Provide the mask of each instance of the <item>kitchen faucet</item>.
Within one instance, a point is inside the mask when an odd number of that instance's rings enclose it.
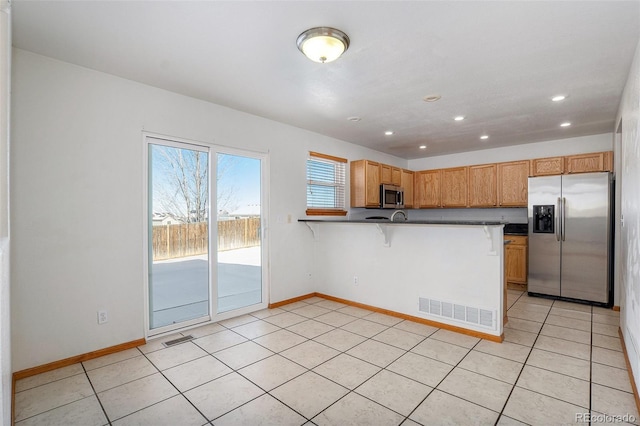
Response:
[[[395,222],[406,221],[407,219],[407,215],[405,211],[401,210],[395,210],[391,216],[390,219],[390,221]],[[399,215],[403,216],[402,217],[397,219],[395,218]]]

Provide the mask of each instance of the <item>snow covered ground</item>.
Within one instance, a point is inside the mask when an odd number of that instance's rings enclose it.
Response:
[[[206,255],[201,255],[154,262],[152,269],[150,299],[152,311],[151,329],[207,315],[209,311],[209,268]],[[246,248],[226,251],[218,253],[217,275],[218,297],[218,312],[224,312],[261,302],[261,247]]]

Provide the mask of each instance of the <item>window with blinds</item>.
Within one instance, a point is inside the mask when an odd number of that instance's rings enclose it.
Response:
[[[307,215],[346,215],[345,206],[346,159],[313,152],[310,152],[307,161]]]

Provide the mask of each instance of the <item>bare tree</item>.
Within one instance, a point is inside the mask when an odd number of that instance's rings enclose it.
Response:
[[[236,186],[226,180],[232,180],[234,168],[237,164],[237,157],[229,155],[218,156],[216,181],[217,183],[217,207],[218,211],[225,211],[230,212],[238,209],[238,207],[236,194],[237,190]]]
[[[171,214],[187,223],[194,222],[203,222],[207,220],[208,196],[209,189],[208,180],[208,157],[206,153],[193,150],[154,145],[153,149],[154,159],[154,168],[158,173],[158,177],[154,176],[154,201],[163,212]],[[238,208],[235,204],[235,187],[230,184],[220,185],[226,174],[235,166],[232,156],[223,156],[222,160],[218,162],[216,179],[218,183],[217,204],[218,210],[232,210]]]

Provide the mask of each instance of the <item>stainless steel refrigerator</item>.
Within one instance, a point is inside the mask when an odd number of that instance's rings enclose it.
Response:
[[[529,178],[528,191],[529,260],[528,293],[555,296],[562,298],[575,299],[606,304],[610,303],[610,284],[611,216],[612,177],[608,172]]]

